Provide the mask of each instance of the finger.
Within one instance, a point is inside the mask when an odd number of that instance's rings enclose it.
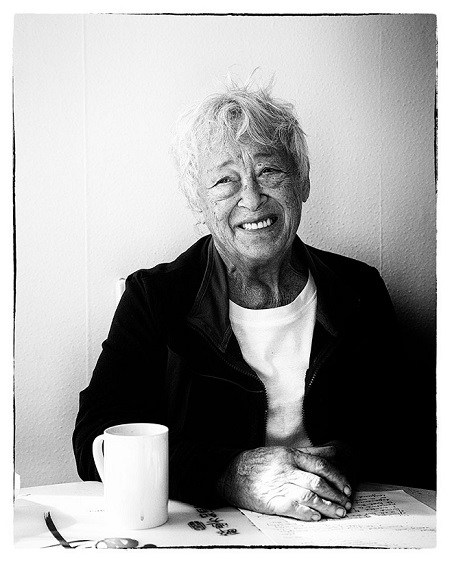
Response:
[[[327,446],[319,447],[306,447],[298,448],[298,450],[302,452],[307,454],[319,456],[323,458],[332,459],[336,457],[336,448],[332,445]]]
[[[336,489],[349,498],[351,494],[351,488],[347,478],[334,466],[326,459],[314,455],[306,454],[294,449],[294,459],[297,466],[300,470],[320,477],[325,480],[330,484],[334,485]],[[319,486],[323,487],[322,481],[312,480],[314,486],[313,491],[317,491]],[[334,498],[326,498],[330,500]]]
[[[317,511],[308,506],[304,505],[294,496],[292,497],[281,495],[272,498],[268,503],[268,512],[275,515],[291,517],[303,521],[319,521],[323,516]]]
[[[277,496],[270,500],[269,505],[270,511],[275,514],[294,518],[305,521],[317,521],[324,517],[339,519],[345,517],[347,511],[341,506],[337,505],[332,502],[322,499],[308,490],[303,490],[299,488],[292,488],[284,495]]]
[[[331,518],[342,518],[346,516],[347,512],[346,508],[338,503],[325,499],[308,489],[297,487],[296,491],[290,493],[295,495],[298,500],[302,505],[310,508],[324,516]],[[348,510],[351,506],[347,499]]]
[[[351,503],[348,496],[341,492],[331,485],[327,480],[320,476],[302,471],[303,470],[298,470],[290,477],[290,483],[300,488],[308,491],[309,493],[322,499],[337,504],[336,507],[342,507],[348,510],[351,508]]]

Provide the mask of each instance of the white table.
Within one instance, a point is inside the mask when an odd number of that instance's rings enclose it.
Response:
[[[76,482],[21,489],[15,501],[14,518],[14,543],[16,548],[40,548],[61,549],[62,547],[49,531],[44,519],[44,514],[50,512],[56,527],[65,540],[73,547],[82,548],[91,548],[102,539],[110,537],[126,537],[139,541],[139,546],[150,544],[160,547],[230,547],[255,546],[266,547],[278,544],[271,535],[261,531],[241,511],[230,507],[217,509],[213,512],[175,501],[169,501],[169,519],[167,523],[157,528],[138,531],[127,531],[109,528],[104,522],[103,503],[103,485],[98,482]],[[435,510],[436,496],[434,491],[402,487],[406,492],[423,503],[417,503],[419,510],[428,510],[428,517],[433,517],[431,508]],[[362,491],[380,491],[399,490],[401,487],[376,484],[366,484],[361,486]],[[319,529],[316,523],[307,523],[307,531]],[[327,528],[334,530],[336,524],[329,520],[323,524],[335,526]],[[70,542],[83,540],[87,542]]]
[[[179,546],[222,546],[269,545],[274,544],[246,518],[239,510],[229,507],[206,512],[193,506],[181,502],[169,501],[169,521],[162,526],[147,530],[133,530],[113,529],[104,522],[103,501],[103,484],[99,482],[78,482],[27,488],[23,488],[15,501],[14,518],[14,543],[17,548],[28,547],[48,547],[59,544],[49,531],[44,520],[44,514],[50,512],[56,528],[67,542],[88,539],[94,542],[82,543],[77,547],[92,547],[96,542],[108,537],[120,537],[131,538],[139,541],[139,546],[149,543],[164,547]]]

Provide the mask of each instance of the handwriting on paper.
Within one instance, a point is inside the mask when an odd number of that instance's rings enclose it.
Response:
[[[407,515],[407,511],[398,506],[396,502],[384,493],[366,493],[358,497],[352,509],[347,516],[349,518],[366,518],[374,516],[388,516]]]

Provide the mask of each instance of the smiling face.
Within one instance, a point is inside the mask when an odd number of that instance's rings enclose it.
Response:
[[[197,203],[202,213],[204,220],[212,235],[217,249],[227,265],[242,266],[247,268],[265,266],[278,267],[290,250],[300,223],[302,204],[307,200],[309,193],[309,181],[302,183],[291,161],[286,155],[250,144],[218,151],[204,152],[200,160],[199,186],[197,194]]]

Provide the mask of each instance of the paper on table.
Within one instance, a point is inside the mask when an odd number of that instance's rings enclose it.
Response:
[[[435,527],[435,511],[404,492],[403,490],[380,492],[361,492],[357,494],[352,511],[343,519],[323,519],[318,522],[302,522],[290,518],[264,515],[245,510],[241,510],[255,525],[278,545],[291,546],[344,546],[394,548],[431,548],[436,546]]]

